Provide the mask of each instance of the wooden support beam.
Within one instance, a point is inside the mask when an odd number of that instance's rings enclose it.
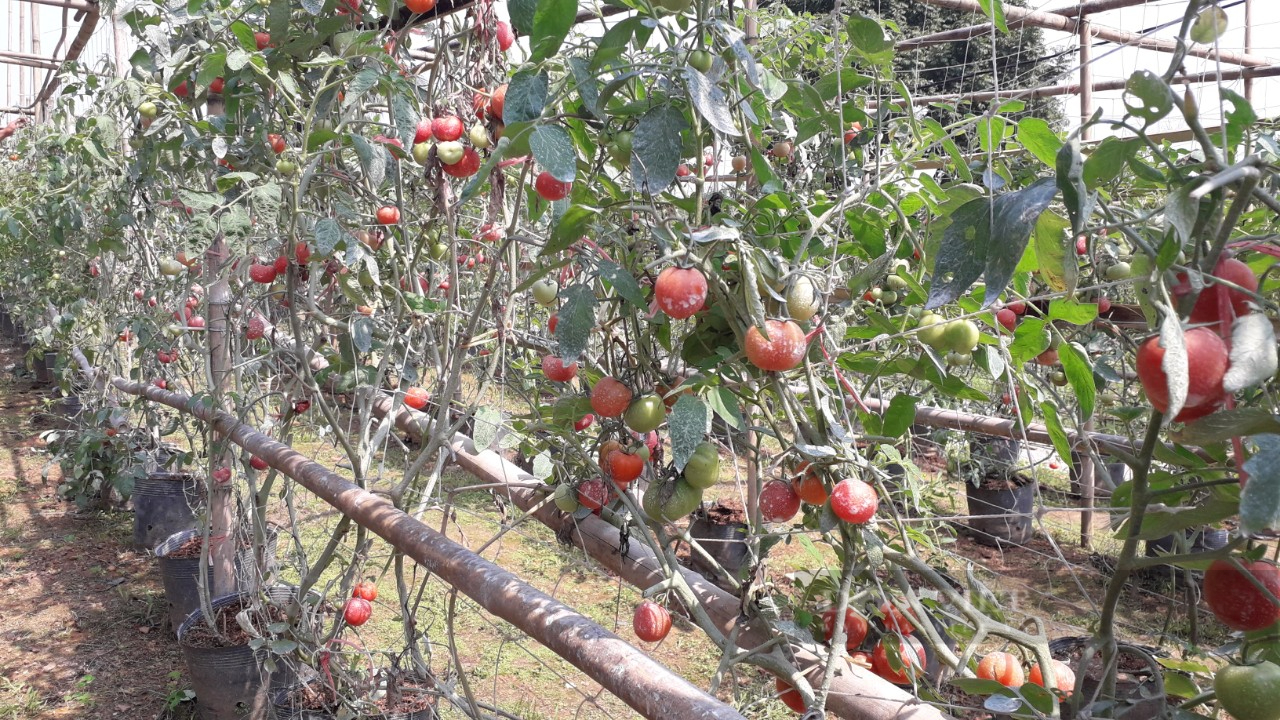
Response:
[[[1004,11],[1009,29],[1027,25],[1063,32],[1074,35],[1079,33],[1080,20],[1050,13],[1032,11],[1005,4]],[[1116,29],[1104,26],[1094,25],[1093,32],[1097,38],[1129,46],[1165,52],[1175,52],[1179,47],[1176,41]],[[1248,67],[1263,67],[1271,64],[1267,58],[1241,52],[1219,50],[1194,44],[1185,49],[1188,55]],[[982,13],[982,9],[977,0],[919,0],[924,3],[938,7],[965,12]]]
[[[925,46],[967,40],[990,33],[993,28],[992,23],[982,23],[907,39],[896,43],[895,48],[899,50],[912,49]],[[1085,17],[1093,13],[1145,4],[1156,0],[1089,0],[1079,4],[1047,11],[1048,13],[1065,17]]]
[[[92,10],[97,10],[98,4],[95,0],[90,1],[82,0],[19,0],[23,2],[70,9],[79,12],[86,12]]]
[[[62,66],[58,64],[50,63],[46,61],[32,60],[20,58],[13,58],[7,57],[4,53],[0,53],[0,64],[3,64],[49,70],[55,70]]]

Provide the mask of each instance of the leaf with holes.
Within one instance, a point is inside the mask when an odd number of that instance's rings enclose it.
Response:
[[[658,193],[670,186],[675,177],[682,155],[682,134],[688,126],[683,114],[671,105],[653,108],[639,120],[633,134],[633,148],[630,166],[634,184],[641,192]]]
[[[529,144],[535,159],[540,167],[549,172],[560,182],[574,182],[577,172],[577,158],[572,139],[567,130],[557,125],[541,125],[534,128],[529,139]]]
[[[1147,70],[1140,70],[1131,75],[1126,83],[1123,101],[1130,114],[1143,119],[1149,124],[1159,121],[1172,111],[1176,101],[1171,89],[1159,75]]]
[[[558,315],[558,322],[555,334],[559,347],[559,353],[565,364],[578,360],[587,347],[590,334],[596,323],[595,313],[597,302],[594,292],[589,285],[578,284],[560,290],[562,305]]]
[[[992,198],[984,197],[967,202],[955,211],[943,235],[936,262],[926,308],[933,309],[954,301],[967,291],[979,277],[985,275],[986,291],[982,307],[988,307],[1003,293],[1021,257],[1038,218],[1058,193],[1054,178],[1043,178],[1024,189]]]
[[[710,417],[707,406],[702,400],[692,395],[681,395],[668,418],[674,464],[677,470],[682,470],[700,443],[702,443],[709,428]]]

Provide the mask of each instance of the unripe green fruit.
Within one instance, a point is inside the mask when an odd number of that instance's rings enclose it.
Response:
[[[623,419],[627,427],[636,433],[646,433],[654,430],[665,421],[665,406],[659,396],[655,394],[649,394],[634,400],[624,414]]]
[[[901,292],[907,290],[909,286],[905,279],[897,275],[889,275],[886,279],[885,284],[892,290]]]
[[[577,497],[577,493],[575,489],[568,485],[562,484],[557,486],[554,495],[554,504],[562,511],[568,513],[574,513],[580,506]]]
[[[555,300],[558,295],[559,287],[558,283],[554,279],[548,278],[542,278],[531,287],[532,294],[536,302],[545,307],[551,305]]]
[[[1119,262],[1107,268],[1105,272],[1105,278],[1109,281],[1118,281],[1130,277],[1132,270],[1130,264],[1126,262]]]
[[[972,353],[950,351],[945,357],[945,361],[947,365],[955,367],[964,367],[972,365]]]
[[[948,323],[945,330],[945,341],[948,348],[958,353],[969,353],[978,345],[980,338],[980,332],[976,324],[968,320],[956,320]]]
[[[935,350],[940,351],[944,349],[946,344],[946,329],[947,325],[940,316],[932,313],[925,313],[919,320],[919,330],[917,335],[922,343]]]
[[[881,294],[880,301],[883,305],[887,306],[895,304],[899,297],[897,292],[893,290],[884,290]]]
[[[715,485],[719,481],[720,461],[716,447],[708,442],[702,442],[696,449],[683,470],[685,480],[691,485],[700,489],[706,489]]]
[[[689,53],[688,60],[689,64],[700,72],[705,73],[709,72],[713,65],[714,57],[708,51],[699,49]]]
[[[426,164],[429,158],[432,147],[432,143],[428,141],[424,141],[413,145],[411,152],[414,161],[420,164]]]

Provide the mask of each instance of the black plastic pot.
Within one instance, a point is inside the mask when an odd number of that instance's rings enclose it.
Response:
[[[735,576],[749,562],[749,553],[745,539],[748,531],[748,524],[740,522],[718,523],[710,521],[704,515],[698,514],[689,526],[689,534],[706,552],[712,558],[731,575]],[[713,566],[704,559],[700,553],[691,550],[690,556],[693,567],[717,584],[724,582]]]
[[[199,529],[189,529],[172,534],[155,548],[154,553],[158,558],[168,606],[171,626],[177,630],[199,607],[199,592],[200,558],[172,558],[167,556],[201,533]],[[250,592],[258,587],[258,574],[252,546],[240,549],[236,555],[236,587],[226,588],[217,586],[211,572],[208,576],[209,582],[214,583],[209,594],[213,598],[238,592]],[[272,527],[267,538],[266,557],[274,564],[278,532]]]
[[[149,549],[154,548],[175,533],[193,528],[195,524],[193,508],[203,504],[204,496],[202,484],[197,476],[187,473],[154,472],[135,482],[132,497],[134,511],[134,543],[136,547]]]
[[[1128,465],[1121,463],[1094,464],[1094,479],[1095,497],[1103,498],[1110,497],[1113,488],[1122,484],[1132,478],[1132,472]],[[1080,497],[1081,491],[1080,479],[1083,457],[1078,453],[1072,452],[1069,470],[1070,484],[1070,492],[1072,496]]]
[[[973,517],[967,522],[972,537],[981,544],[996,546],[1003,544],[1024,544],[1033,537],[1032,519],[1033,505],[1037,482],[1000,484],[995,488],[976,487],[971,483],[965,483],[969,516],[998,516],[994,517]]]
[[[215,648],[193,647],[184,642],[192,628],[204,622],[203,612],[198,609],[178,627],[178,640],[196,696],[199,717],[203,720],[270,720],[273,714],[270,699],[271,688],[284,688],[296,685],[296,674],[284,664],[275,663],[276,669],[273,673],[267,660],[270,654],[266,649],[254,650],[247,645]],[[295,587],[270,588],[267,595],[273,602],[286,602],[296,591]],[[216,610],[239,600],[242,595],[232,594],[213,599],[211,605]]]
[[[45,363],[45,356],[40,356],[35,359],[33,363],[33,368],[35,376],[37,382],[44,384],[49,384],[51,380],[50,366]]]
[[[58,355],[56,352],[46,351],[43,357],[43,362],[48,379],[44,382],[53,382],[57,363]]]
[[[312,710],[295,706],[291,696],[302,684],[295,684],[288,687],[279,687],[271,692],[271,702],[274,709],[276,720],[333,720],[337,717],[334,712],[327,710]]]

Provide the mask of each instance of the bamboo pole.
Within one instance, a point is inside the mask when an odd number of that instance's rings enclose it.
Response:
[[[220,233],[205,253],[204,272],[208,295],[207,344],[210,375],[210,390],[219,405],[224,396],[234,391],[229,335],[232,326],[229,317],[231,298],[229,279],[223,269],[230,253],[225,239]],[[215,482],[208,483],[210,496],[209,511],[210,532],[209,552],[215,588],[235,588],[235,500],[232,482]],[[221,433],[213,433],[210,460],[213,468],[234,467],[235,457],[227,437]]]
[[[1253,48],[1253,5],[1252,0],[1244,0],[1244,14],[1245,18],[1244,37],[1244,53],[1251,53]],[[1244,96],[1247,101],[1252,102],[1254,79],[1251,77],[1246,77],[1244,85]]]
[[[1092,45],[1091,22],[1084,20],[1079,23],[1079,56],[1080,60],[1079,81],[1081,91],[1079,97],[1081,121],[1083,128],[1080,139],[1087,141],[1091,139],[1092,128],[1087,125],[1093,111],[1093,77],[1091,61]]]
[[[1080,20],[1044,12],[1032,11],[1007,4],[1003,8],[1009,29],[1027,25],[1078,35]],[[1124,31],[1104,26],[1095,26],[1094,33],[1098,38],[1130,46],[1165,52],[1179,51],[1179,44],[1172,40]],[[1184,49],[1187,55],[1250,67],[1262,67],[1270,64],[1268,59],[1246,53],[1220,50],[1192,45]],[[982,14],[982,6],[975,0],[919,0],[927,4],[947,9]]]

